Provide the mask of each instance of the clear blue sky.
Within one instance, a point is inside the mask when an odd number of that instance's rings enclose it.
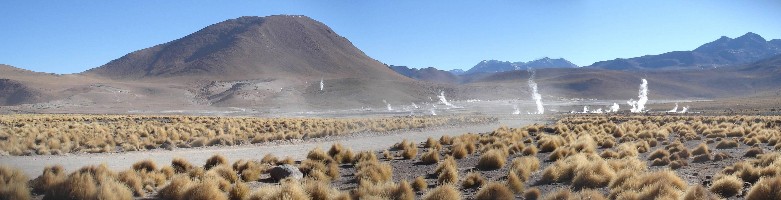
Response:
[[[313,1],[108,1],[101,0],[64,1],[11,0],[0,2],[0,63],[37,71],[59,73],[75,73],[99,66],[133,51],[180,38],[211,24],[241,16],[264,16],[278,14],[299,14],[309,16],[328,25],[370,56],[388,64],[422,67],[434,66],[442,69],[469,68],[485,58],[512,61],[527,61],[542,57],[565,58],[579,65],[589,65],[596,61],[661,53],[676,50],[689,50],[723,36],[735,38],[748,32],[754,32],[768,39],[781,38],[781,1],[773,0],[743,1],[648,1],[639,3],[625,0],[519,1]]]

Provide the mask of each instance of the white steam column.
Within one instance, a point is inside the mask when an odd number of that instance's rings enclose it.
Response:
[[[320,86],[320,91],[323,91],[324,87],[324,83],[322,78],[321,77]]]
[[[619,111],[619,104],[615,103],[610,107],[610,108],[609,112],[613,112],[614,113]]]
[[[544,114],[544,108],[542,103],[541,96],[538,92],[537,84],[534,80],[535,75],[536,73],[532,68],[528,68],[528,72],[531,74],[529,79],[528,82],[529,87],[532,89],[532,96],[535,101],[537,109],[537,112],[533,114]]]
[[[387,105],[387,110],[389,111],[393,111],[392,106],[391,108],[391,104],[387,103],[387,101],[385,100],[382,101]]]
[[[648,84],[646,79],[642,79],[642,84],[640,85],[639,96],[639,100],[635,101],[636,100],[630,99],[627,103],[632,107],[630,110],[631,112],[636,113],[644,112],[645,110],[645,104],[647,103],[648,99],[647,94],[648,96]]]
[[[450,103],[449,103],[445,97],[444,92],[445,91],[441,91],[440,93],[441,94],[437,96],[440,102],[444,104],[449,107],[455,107]]]

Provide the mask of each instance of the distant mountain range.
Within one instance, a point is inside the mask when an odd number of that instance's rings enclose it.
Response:
[[[712,42],[703,45],[691,51],[675,51],[657,55],[649,55],[626,59],[622,58],[606,61],[597,62],[586,67],[616,70],[656,70],[663,69],[667,70],[684,69],[696,69],[717,68],[721,66],[750,63],[781,54],[781,40],[777,39],[768,41],[759,35],[751,32],[734,39],[724,36]]]
[[[406,66],[399,66],[391,65],[388,67],[398,73],[411,78],[424,81],[440,83],[459,83],[459,77],[455,74],[450,72],[437,69],[433,67],[422,68],[420,69],[414,68],[410,68]]]
[[[516,70],[525,70],[528,68],[540,69],[551,68],[577,68],[578,66],[563,58],[555,59],[546,57],[528,62],[515,62],[492,60],[484,60],[477,64],[473,67],[465,72],[464,74],[487,73],[492,73],[509,71]]]

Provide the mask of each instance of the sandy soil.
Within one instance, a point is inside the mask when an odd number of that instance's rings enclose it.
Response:
[[[502,125],[514,127],[543,122],[539,120],[525,119],[503,119],[498,123],[479,125],[448,127],[420,130],[415,130],[387,133],[364,133],[338,137],[316,139],[307,141],[289,142],[285,144],[260,144],[256,145],[220,146],[201,148],[194,148],[167,150],[155,150],[134,152],[89,154],[75,154],[55,156],[51,155],[43,156],[6,156],[0,157],[0,165],[6,165],[22,169],[29,177],[36,177],[41,174],[44,167],[51,165],[60,164],[68,171],[76,170],[84,166],[104,163],[113,170],[122,170],[130,168],[133,163],[149,158],[159,164],[168,164],[176,157],[181,157],[197,165],[201,165],[210,157],[215,154],[225,155],[231,162],[241,159],[254,159],[259,160],[265,155],[270,153],[278,157],[289,156],[297,160],[303,159],[309,151],[317,147],[328,149],[333,144],[337,142],[356,151],[377,150],[384,149],[404,139],[417,142],[423,142],[429,137],[438,138],[443,135],[459,135],[471,132],[478,133],[491,131]]]

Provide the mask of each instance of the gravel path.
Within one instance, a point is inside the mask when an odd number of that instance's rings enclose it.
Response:
[[[384,149],[404,139],[417,142],[423,142],[429,137],[438,138],[443,135],[459,135],[471,132],[478,133],[491,131],[503,125],[514,127],[536,123],[543,123],[543,121],[518,119],[503,119],[498,123],[460,127],[448,127],[425,130],[416,130],[406,131],[390,134],[368,134],[300,142],[295,144],[257,145],[244,145],[225,147],[190,148],[170,150],[156,150],[119,153],[79,154],[54,156],[50,155],[24,156],[0,156],[0,165],[7,165],[21,169],[31,178],[37,177],[46,166],[60,164],[69,172],[88,165],[96,165],[104,163],[113,170],[122,170],[129,169],[133,163],[145,159],[151,159],[159,165],[168,165],[174,157],[183,157],[196,165],[201,165],[210,157],[215,154],[220,154],[225,156],[232,162],[239,159],[260,159],[266,154],[270,153],[281,158],[289,156],[297,160],[303,159],[310,150],[317,147],[327,150],[334,143],[338,142],[347,147],[351,148],[355,152],[360,151]]]

